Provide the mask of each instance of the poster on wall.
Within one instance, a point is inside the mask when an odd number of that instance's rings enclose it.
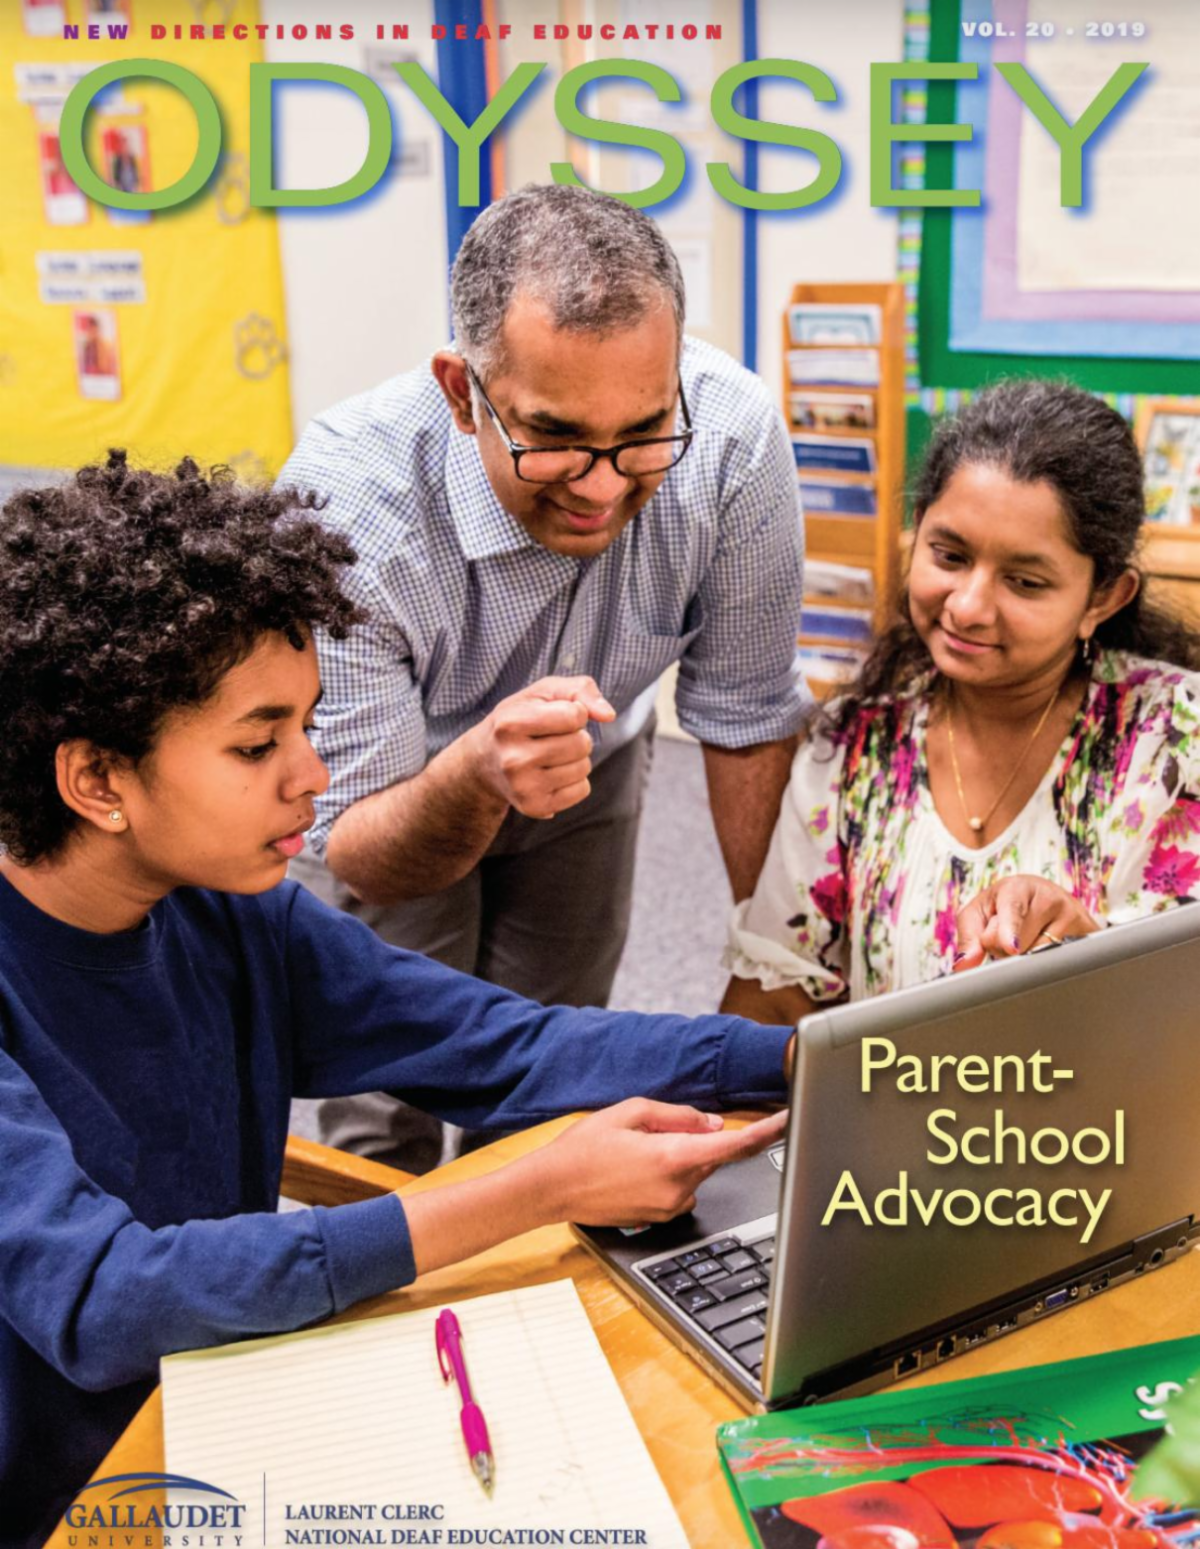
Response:
[[[71,179],[63,163],[57,128],[43,127],[38,130],[38,142],[43,202],[46,222],[56,226],[70,226],[86,224],[89,217],[88,202]]]
[[[65,6],[58,0],[22,0],[22,17],[24,29],[30,37],[44,37],[61,36],[65,20]]]
[[[117,318],[114,308],[98,308],[76,309],[72,317],[76,369],[80,394],[85,398],[116,401],[121,395]]]
[[[106,180],[115,188],[125,193],[144,193],[152,191],[147,130],[143,124],[108,124],[101,131],[103,162]],[[115,225],[143,224],[152,218],[149,211],[132,211],[109,208],[107,214],[110,221]]]
[[[132,0],[87,0],[87,25],[98,26],[119,23],[130,23],[132,19]]]
[[[1148,521],[1174,526],[1200,528],[1200,405],[1151,400],[1144,407],[1140,423],[1144,455]]]

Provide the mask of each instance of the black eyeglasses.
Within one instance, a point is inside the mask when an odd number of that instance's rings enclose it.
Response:
[[[679,388],[679,400],[686,428],[684,433],[668,437],[645,438],[602,449],[588,446],[534,447],[514,442],[473,369],[467,363],[466,368],[471,381],[477,389],[492,421],[512,456],[516,475],[521,481],[541,484],[572,483],[588,476],[598,459],[609,459],[617,473],[630,479],[667,471],[681,460],[693,440],[694,432],[681,381]]]

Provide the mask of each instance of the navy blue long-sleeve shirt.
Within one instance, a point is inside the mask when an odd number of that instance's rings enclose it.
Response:
[[[522,1128],[576,1107],[599,1108],[635,1093],[713,1108],[779,1100],[786,1032],[716,1015],[694,1019],[541,1006],[381,942],[370,930],[289,883],[252,898],[181,889],[160,902],[137,930],[105,936],[78,930],[43,914],[0,877],[0,1549],[39,1545],[151,1389],[162,1354],[306,1325],[413,1279],[414,1260],[403,1207],[394,1195],[341,1207],[276,1214],[290,1099],[387,1088],[454,1123]]]

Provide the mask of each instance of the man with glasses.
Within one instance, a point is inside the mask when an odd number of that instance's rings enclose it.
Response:
[[[321,861],[303,856],[292,873],[327,899],[359,914],[386,938],[547,1003],[606,1004],[628,928],[637,827],[650,760],[656,680],[678,661],[678,718],[702,742],[713,818],[735,899],[750,895],[765,855],[805,704],[792,669],[802,595],[802,529],[790,442],[763,383],[716,349],[683,336],[684,289],[676,257],[652,220],[620,202],[578,187],[526,187],[481,213],[461,244],[450,284],[456,343],[424,367],[328,411],[309,426],[281,477],[328,498],[322,518],[344,531],[360,556],[350,583],[373,621],[344,642],[319,641],[324,689],[315,741],[333,776],[309,841]],[[422,1167],[437,1160],[438,1136],[418,1147],[410,1128],[423,1118],[382,1099],[339,1099],[321,1105],[322,1138]]]

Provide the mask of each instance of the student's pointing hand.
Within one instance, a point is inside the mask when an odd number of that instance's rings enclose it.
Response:
[[[738,1130],[725,1130],[722,1119],[693,1108],[634,1098],[583,1118],[548,1143],[483,1176],[425,1189],[419,1184],[402,1192],[416,1271],[422,1275],[537,1227],[569,1221],[598,1226],[637,1226],[670,1219],[694,1206],[696,1189],[719,1165],[755,1154],[783,1135],[787,1113],[779,1113]]]
[[[722,1118],[693,1108],[633,1098],[579,1121],[528,1161],[542,1171],[542,1184],[556,1201],[555,1216],[586,1225],[630,1226],[669,1220],[694,1207],[697,1187],[721,1165],[754,1155],[783,1136],[787,1120],[786,1110],[737,1130],[724,1128]]]
[[[617,714],[590,677],[546,677],[500,702],[470,734],[477,777],[494,795],[526,816],[545,820],[583,800],[590,791],[592,741],[586,729],[589,720],[612,722]]]

